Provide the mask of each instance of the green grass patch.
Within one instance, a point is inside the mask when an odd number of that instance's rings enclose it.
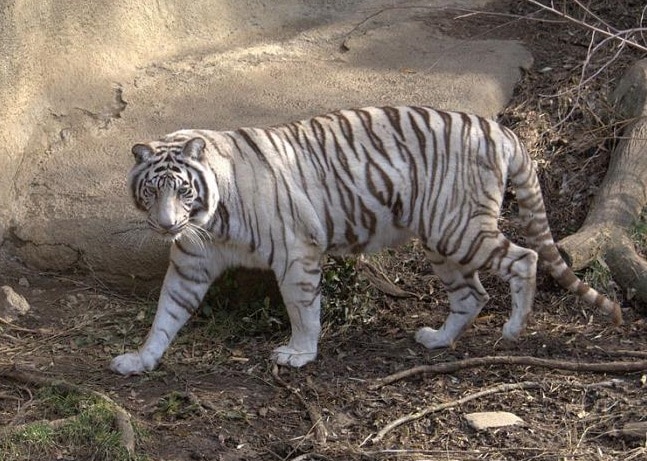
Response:
[[[647,256],[647,210],[643,210],[639,218],[635,222],[633,227],[630,232],[631,237],[636,247],[637,251],[643,258]]]
[[[121,435],[115,424],[115,409],[109,402],[91,394],[86,395],[52,386],[46,386],[39,389],[29,410],[29,415],[39,415],[40,420],[14,427],[8,426],[0,434],[0,451],[3,461],[49,460],[56,459],[85,459],[99,461],[143,461],[149,459],[140,455],[131,456],[122,444]]]
[[[322,283],[323,325],[338,327],[348,327],[364,323],[373,316],[371,312],[372,297],[369,283],[360,276],[356,267],[357,261],[355,257],[336,258],[328,257],[324,265],[324,271]]]

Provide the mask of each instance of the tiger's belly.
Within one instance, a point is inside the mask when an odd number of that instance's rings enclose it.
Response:
[[[359,229],[348,226],[343,234],[335,235],[332,241],[329,245],[326,251],[331,254],[336,255],[367,253],[375,252],[387,247],[395,247],[403,244],[412,239],[416,234],[409,229],[391,224],[384,224],[376,226],[376,231],[372,233],[366,229]]]

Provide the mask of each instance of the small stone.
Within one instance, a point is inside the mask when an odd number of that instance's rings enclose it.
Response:
[[[30,288],[30,284],[27,278],[25,277],[20,277],[18,284],[22,287],[28,288],[29,286]]]
[[[524,421],[520,418],[512,413],[500,411],[496,411],[492,412],[480,412],[465,414],[465,418],[470,426],[477,430],[483,430],[491,428],[519,425],[524,424]]]
[[[31,308],[29,304],[25,298],[16,292],[9,286],[2,286],[0,289],[0,317],[8,321],[14,321],[19,317],[28,313]]]

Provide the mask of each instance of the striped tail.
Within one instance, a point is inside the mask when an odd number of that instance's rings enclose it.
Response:
[[[509,132],[516,145],[510,161],[510,182],[515,186],[520,215],[529,247],[538,252],[540,265],[547,269],[552,277],[564,288],[573,293],[590,304],[598,307],[602,312],[610,317],[615,325],[622,325],[622,312],[620,306],[579,279],[567,264],[558,250],[550,230],[545,207],[537,175],[527,152],[516,137]]]

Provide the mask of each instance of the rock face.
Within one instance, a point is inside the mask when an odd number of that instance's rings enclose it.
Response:
[[[392,1],[361,0],[337,2],[233,0],[159,1],[129,0],[69,2],[62,0],[31,2],[7,0],[0,12],[0,104],[3,108],[3,122],[0,126],[0,227],[3,251],[38,269],[59,270],[84,269],[109,282],[129,284],[138,279],[158,280],[164,271],[167,249],[145,232],[143,218],[135,213],[124,185],[132,161],[130,146],[180,128],[230,129],[240,126],[275,124],[339,108],[368,105],[416,103],[494,116],[506,103],[523,67],[531,64],[531,56],[518,42],[462,41],[445,37],[435,27],[431,10],[386,8]],[[460,6],[480,7],[484,0],[460,1]],[[439,7],[459,2],[437,1]]]

